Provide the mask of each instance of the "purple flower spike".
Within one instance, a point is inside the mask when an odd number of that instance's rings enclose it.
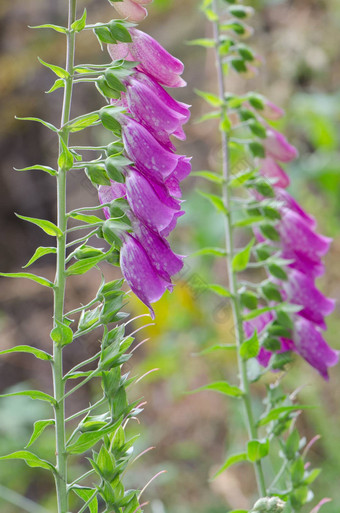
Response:
[[[147,254],[142,245],[132,236],[127,234],[124,241],[121,251],[121,266],[122,272],[132,291],[149,307],[152,318],[154,318],[154,312],[151,306],[151,303],[158,301],[161,297],[167,288],[171,289],[171,282],[165,280],[157,273],[149,259]]]
[[[274,184],[275,187],[285,188],[289,186],[290,182],[290,179],[283,169],[278,165],[274,159],[270,157],[266,157],[266,158],[260,161],[260,174],[271,179],[275,179],[276,180]]]
[[[298,314],[320,326],[322,329],[326,329],[324,317],[332,313],[335,306],[335,301],[324,296],[315,286],[311,278],[297,270],[291,269],[288,274],[289,280],[283,283],[283,287],[287,295],[287,299],[294,304],[300,305],[304,307]]]
[[[164,197],[160,198],[156,190],[152,185],[147,178],[137,171],[130,171],[126,179],[127,197],[128,201],[134,214],[138,218],[153,230],[160,232],[167,229],[173,223],[176,212],[180,207],[177,203],[177,208],[169,206],[170,196],[168,199],[168,204],[166,204]],[[176,205],[175,199],[171,201]]]
[[[298,155],[297,149],[288,142],[284,135],[271,128],[267,130],[267,137],[263,143],[265,148],[268,155],[277,160],[283,162],[288,162],[295,159]]]
[[[328,380],[328,368],[337,365],[339,358],[339,352],[331,349],[313,323],[299,316],[295,324],[295,333],[294,340],[297,352],[313,367],[318,371],[325,380]]]

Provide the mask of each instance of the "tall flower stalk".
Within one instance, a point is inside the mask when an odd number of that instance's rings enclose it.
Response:
[[[258,499],[251,512],[296,513],[312,498],[309,487],[320,472],[304,461],[308,450],[302,450],[305,443],[296,429],[296,418],[305,406],[294,404],[294,397],[284,393],[281,387],[281,376],[268,388],[264,402],[265,408],[259,419],[253,413],[253,397],[251,385],[269,370],[282,371],[292,360],[293,353],[299,354],[327,380],[328,368],[338,363],[338,352],[329,347],[322,334],[326,326],[324,319],[334,309],[334,301],[324,296],[315,286],[315,278],[324,272],[322,258],[329,248],[331,240],[316,233],[316,223],[285,190],[289,183],[289,177],[281,166],[297,158],[298,152],[285,137],[270,125],[270,121],[281,118],[285,112],[262,95],[252,92],[242,95],[225,90],[225,77],[232,72],[247,77],[257,73],[261,60],[250,46],[243,41],[253,33],[246,21],[254,12],[252,8],[235,1],[204,0],[201,9],[212,24],[213,38],[195,40],[190,43],[214,48],[217,72],[218,95],[198,90],[199,95],[218,110],[205,114],[204,119],[219,118],[219,129],[221,136],[221,172],[197,172],[196,174],[220,186],[220,194],[203,193],[224,217],[226,249],[206,248],[200,253],[207,255],[226,255],[228,282],[228,290],[219,284],[209,287],[216,293],[230,298],[238,366],[239,386],[224,382],[209,383],[198,390],[215,390],[242,402],[248,436],[245,451],[230,455],[215,476],[238,462],[252,463],[256,478]],[[276,439],[279,443],[282,466],[275,478],[268,471],[267,457],[273,455],[273,443]],[[234,246],[235,231],[246,227],[252,231],[251,238],[246,246],[240,249]],[[243,276],[249,268],[261,270],[267,276],[258,283],[246,281]],[[327,501],[323,500],[316,506],[315,512]],[[219,345],[213,347],[210,351],[220,351]]]
[[[38,118],[24,118],[43,124],[59,138],[58,168],[37,164],[18,171],[44,171],[56,179],[57,199],[57,223],[42,219],[18,217],[36,225],[57,240],[54,247],[38,247],[26,267],[48,254],[56,254],[56,273],[54,283],[33,273],[1,273],[2,276],[28,279],[53,291],[53,328],[51,332],[52,354],[27,345],[7,349],[1,353],[24,352],[51,364],[53,377],[53,396],[38,390],[27,390],[13,394],[45,401],[54,409],[54,418],[38,420],[26,448],[4,456],[0,459],[22,459],[31,467],[40,467],[51,472],[55,479],[58,513],[69,513],[71,501],[78,507],[79,500],[83,502],[77,511],[134,513],[142,509],[141,496],[145,488],[125,490],[124,475],[134,461],[133,446],[136,437],[128,438],[128,424],[143,410],[144,402],[129,402],[127,391],[137,379],[129,376],[123,366],[131,358],[134,335],[126,319],[130,315],[122,310],[129,293],[123,290],[123,279],[107,280],[105,269],[98,267],[103,262],[120,267],[127,283],[153,314],[151,303],[159,299],[166,289],[172,289],[171,277],[182,268],[182,257],[173,253],[166,239],[182,212],[180,206],[180,182],[190,171],[189,159],[176,154],[170,135],[185,139],[182,126],[189,117],[188,107],[172,98],[160,84],[176,87],[186,85],[180,76],[184,66],[148,35],[136,29],[132,21],[115,19],[105,23],[87,24],[86,8],[77,20],[77,0],[68,0],[68,21],[65,27],[47,24],[36,27],[54,30],[66,38],[66,68],[39,61],[57,76],[49,94],[60,88],[64,91],[60,128]],[[99,271],[100,285],[95,297],[87,304],[65,312],[66,285],[71,276],[85,274],[92,269]],[[100,196],[100,204],[91,207],[83,206],[69,211],[67,204],[67,175],[84,171]],[[75,63],[76,34],[82,31],[92,31],[101,45],[109,45],[113,61],[105,65]],[[89,333],[100,330],[101,343],[95,355],[78,363],[66,373],[63,368],[63,348]],[[98,110],[71,118],[73,88],[85,82],[94,85],[107,103]],[[96,402],[66,418],[65,401],[93,379],[100,379],[103,396]],[[100,124],[111,133],[112,142],[106,146],[72,146],[72,134]],[[50,462],[28,449],[48,429],[55,429],[55,462]],[[130,20],[145,16],[147,1],[123,1],[117,10],[128,9]],[[68,470],[70,455],[78,456],[80,465],[87,465],[86,470],[70,483]],[[94,238],[107,242],[106,251],[90,244]],[[84,151],[93,152],[94,158],[89,160],[82,155]],[[157,55],[166,59],[167,68],[157,60]],[[129,59],[130,47],[139,54]]]

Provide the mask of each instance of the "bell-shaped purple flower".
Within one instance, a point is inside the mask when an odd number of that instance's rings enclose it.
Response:
[[[323,329],[326,329],[324,317],[331,314],[335,306],[335,301],[324,296],[315,286],[312,278],[304,274],[297,270],[291,269],[288,273],[288,281],[282,284],[283,288],[287,295],[287,300],[292,303],[298,305],[300,305],[304,308],[298,312],[298,315],[303,317],[315,323]]]
[[[126,189],[125,184],[118,183],[111,180],[111,185],[106,186],[104,185],[99,186],[98,191],[98,195],[101,204],[111,203],[110,202],[116,199],[121,198],[126,196]],[[103,208],[106,219],[110,219],[110,213],[108,207]]]
[[[179,203],[174,199],[166,195],[166,191],[160,185],[155,187],[146,177],[136,170],[130,170],[127,177],[126,182],[127,198],[133,212],[137,218],[138,218],[151,229],[160,233],[172,226],[180,207]]]
[[[298,317],[295,323],[295,331],[294,340],[297,352],[313,367],[319,372],[324,379],[328,380],[328,368],[337,365],[339,358],[339,352],[334,350],[329,346],[313,323],[301,317]]]
[[[265,177],[275,180],[274,185],[276,187],[284,188],[288,187],[290,183],[290,179],[286,173],[277,163],[273,158],[268,156],[264,159],[260,161],[260,174]]]
[[[150,85],[151,79],[149,79],[149,84],[145,81],[139,79],[136,75],[127,81],[127,85],[126,102],[128,111],[132,114],[133,118],[146,128],[159,142],[173,150],[175,149],[169,138],[170,135],[174,135],[180,139],[184,139],[185,135],[182,129],[182,125],[187,121],[187,115],[178,111],[182,109],[173,109],[171,106],[173,102],[166,101],[157,94],[155,94],[155,88]]]
[[[155,269],[141,243],[137,240],[132,235],[126,234],[120,255],[121,268],[122,272],[132,291],[149,307],[153,319],[154,313],[150,303],[158,301],[167,289],[172,290],[171,282],[163,278]]]
[[[108,50],[113,60],[124,58],[128,60],[134,60],[139,62],[138,67],[139,70],[149,75],[162,84],[169,87],[182,87],[187,84],[180,76],[183,72],[184,68],[183,63],[169,53],[153,38],[147,34],[133,27],[130,31],[132,39],[132,43],[121,43],[117,45],[108,45]]]
[[[284,135],[277,131],[271,128],[267,129],[267,136],[263,143],[266,150],[267,155],[279,161],[284,162],[288,162],[294,159],[298,156],[298,152],[296,148],[289,143]]]

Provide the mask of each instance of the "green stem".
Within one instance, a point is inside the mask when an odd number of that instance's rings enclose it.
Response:
[[[68,513],[67,484],[67,456],[65,446],[65,411],[63,369],[62,345],[54,341],[53,348],[53,375],[54,397],[56,401],[55,412],[56,452],[56,486],[58,509],[58,513]],[[57,242],[57,263],[54,294],[54,326],[59,322],[63,322],[64,312],[64,303],[66,283],[65,269],[67,216],[66,205],[66,170],[59,167],[57,177],[57,216],[58,226],[62,233]],[[75,32],[71,30],[71,24],[76,20],[76,0],[69,0],[68,11],[68,21],[66,67],[70,75],[65,85],[61,121],[61,128],[69,121],[70,117],[73,83],[73,74],[75,49]],[[68,146],[68,132],[61,129],[60,136]],[[63,150],[60,142],[59,153]]]
[[[257,439],[257,430],[253,415],[250,388],[247,372],[246,361],[240,356],[240,348],[244,340],[241,306],[239,301],[237,277],[232,268],[232,260],[234,253],[233,230],[233,225],[231,211],[231,200],[230,189],[228,185],[230,179],[229,160],[229,143],[227,133],[221,129],[223,165],[223,176],[224,180],[223,189],[223,199],[227,214],[225,218],[225,227],[226,247],[227,253],[226,260],[230,291],[232,295],[232,308],[234,321],[238,360],[238,364],[240,379],[240,387],[244,393],[242,397],[249,439]],[[219,96],[222,102],[224,102],[224,80],[222,63],[219,52],[219,42],[220,38],[219,25],[219,20],[213,23],[218,78]],[[259,496],[266,496],[266,487],[262,468],[261,461],[254,462],[254,466]],[[212,7],[218,17],[217,0],[213,0]]]

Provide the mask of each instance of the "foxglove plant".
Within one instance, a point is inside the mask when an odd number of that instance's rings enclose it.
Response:
[[[58,77],[48,93],[62,88],[63,98],[60,128],[38,118],[23,118],[41,123],[55,135],[60,148],[57,168],[37,164],[19,171],[42,170],[55,178],[57,191],[57,223],[38,218],[18,217],[36,225],[57,241],[52,247],[39,247],[26,267],[48,254],[56,254],[56,274],[54,282],[32,273],[1,273],[2,276],[28,279],[51,290],[54,296],[53,327],[50,335],[53,348],[50,353],[27,345],[10,348],[1,353],[24,352],[51,364],[53,379],[53,396],[39,390],[27,390],[6,395],[20,395],[47,402],[55,412],[53,418],[37,421],[26,448],[0,457],[1,460],[22,459],[31,467],[39,467],[50,471],[55,479],[58,513],[69,513],[71,494],[77,511],[134,513],[142,509],[140,498],[143,490],[125,490],[123,477],[133,461],[132,451],[136,437],[128,439],[127,426],[142,411],[144,403],[128,401],[127,391],[136,381],[122,368],[132,355],[133,333],[129,332],[127,314],[122,309],[128,295],[122,288],[124,280],[108,280],[99,265],[103,262],[120,266],[127,283],[152,312],[151,303],[159,299],[166,289],[172,289],[171,277],[182,268],[182,258],[172,251],[166,238],[182,214],[180,182],[190,171],[189,159],[176,153],[170,135],[184,139],[183,125],[189,118],[188,106],[173,99],[163,86],[178,87],[186,84],[181,77],[183,65],[148,35],[136,29],[133,22],[144,18],[149,0],[126,0],[115,4],[117,11],[129,20],[113,20],[108,23],[86,24],[87,11],[77,20],[77,0],[68,0],[68,22],[66,27],[47,24],[35,28],[51,29],[67,37],[66,69],[40,61]],[[85,275],[92,268],[100,272],[101,282],[96,296],[87,304],[67,312],[65,306],[66,285],[72,275]],[[100,44],[108,45],[113,61],[106,65],[75,64],[76,35],[82,31],[93,31]],[[98,191],[100,203],[92,207],[67,208],[67,176],[72,172],[78,173],[85,169],[87,176]],[[100,347],[96,354],[65,372],[63,354],[64,348],[85,335],[100,329],[102,333]],[[94,84],[108,103],[97,111],[71,118],[72,95],[75,86],[84,82]],[[98,401],[68,417],[65,413],[66,400],[94,378],[100,378],[103,394]],[[112,142],[107,146],[72,146],[72,134],[99,124],[112,132]],[[48,461],[27,449],[49,428],[54,429],[56,462]],[[69,476],[69,459],[73,454],[83,466],[87,462],[87,470],[71,480]],[[105,240],[109,245],[106,251],[90,244],[94,238]],[[100,154],[96,159],[86,160],[83,151]],[[104,209],[106,220],[94,214]],[[77,500],[83,500],[81,507],[77,506]],[[78,380],[76,385],[70,386],[73,380]]]
[[[222,195],[203,193],[224,217],[226,249],[205,248],[203,254],[226,256],[229,287],[224,289],[220,284],[209,287],[215,292],[230,298],[234,323],[235,348],[238,362],[239,386],[225,382],[210,383],[198,390],[214,390],[242,401],[248,434],[247,446],[243,452],[229,455],[216,476],[234,464],[247,461],[254,466],[259,499],[250,512],[295,513],[314,497],[309,487],[319,473],[319,469],[310,470],[310,464],[305,462],[306,450],[302,451],[305,441],[301,439],[295,425],[297,416],[305,406],[294,404],[294,398],[281,391],[280,377],[266,390],[265,409],[259,418],[254,417],[251,382],[258,381],[267,370],[278,372],[291,362],[293,353],[297,353],[321,374],[323,378],[328,379],[328,369],[338,363],[338,352],[329,347],[322,334],[326,327],[324,318],[334,310],[334,300],[325,297],[318,289],[314,280],[324,272],[323,257],[329,249],[331,240],[317,233],[315,221],[286,190],[291,181],[282,166],[296,158],[299,154],[286,138],[269,123],[283,117],[283,111],[262,95],[252,92],[240,96],[225,90],[225,76],[232,71],[245,76],[256,73],[261,59],[244,40],[254,32],[246,21],[255,12],[252,8],[236,1],[203,0],[201,8],[213,27],[213,38],[195,40],[190,43],[215,48],[219,95],[197,91],[208,103],[219,109],[205,115],[204,119],[220,117],[219,129],[221,134],[222,173],[201,171],[194,174],[221,185]],[[282,467],[274,479],[266,469],[267,456],[274,454],[274,439],[279,441]],[[235,248],[235,231],[248,226],[253,230],[253,237],[243,249]],[[243,275],[250,267],[266,271],[267,277],[259,283],[245,281]],[[223,343],[213,347],[211,351],[223,350]],[[328,500],[324,499],[312,511],[317,511]],[[231,166],[237,162],[237,173]]]

